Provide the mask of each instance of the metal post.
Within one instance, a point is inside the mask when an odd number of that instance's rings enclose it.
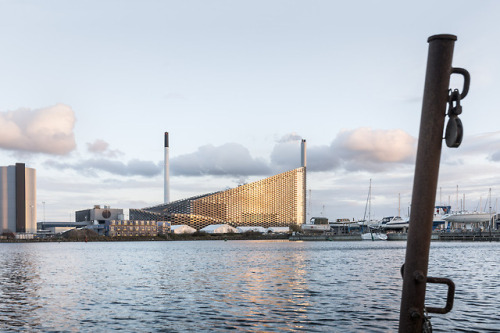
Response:
[[[435,35],[428,38],[429,47],[419,135],[411,208],[410,225],[408,233],[401,306],[400,313],[399,332],[422,332],[426,286],[432,225],[439,169],[445,117],[448,98],[448,94],[454,45],[457,38],[453,35]]]

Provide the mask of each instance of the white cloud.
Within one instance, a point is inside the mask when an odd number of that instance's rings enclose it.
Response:
[[[373,130],[369,128],[360,128],[352,130],[345,130],[338,134],[330,145],[315,146],[309,145],[307,151],[307,166],[309,171],[327,171],[343,169],[353,171],[382,171],[387,169],[392,165],[399,163],[408,164],[414,161],[416,149],[416,140],[404,131],[400,130]],[[292,169],[298,167],[300,162],[300,136],[289,135],[278,141],[271,155],[272,164],[282,168]]]
[[[121,151],[117,150],[113,150],[109,148],[109,143],[101,139],[97,139],[92,143],[87,143],[87,147],[88,151],[96,155],[101,156],[113,158],[117,157],[124,154]]]
[[[73,131],[75,122],[75,118],[73,110],[69,106],[62,104],[57,105],[45,108],[31,110],[29,109],[19,109],[14,111],[0,112],[0,148],[17,151],[63,155],[67,154],[75,149],[76,145]]]
[[[381,171],[386,169],[389,164],[400,163],[413,163],[416,151],[416,139],[405,132],[401,130],[373,130],[370,128],[360,128],[353,130],[345,130],[339,133],[332,144],[333,151],[342,161],[343,167],[347,170],[358,170]]]

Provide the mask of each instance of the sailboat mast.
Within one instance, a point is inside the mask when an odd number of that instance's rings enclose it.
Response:
[[[369,188],[369,192],[368,199],[369,199],[368,203],[369,207],[368,212],[368,221],[370,224],[371,220],[371,181],[372,181],[370,178]]]
[[[491,204],[491,188],[489,188],[489,230],[491,234],[492,224],[492,214],[491,207],[492,209]]]
[[[398,214],[399,218],[401,216],[400,209],[400,200],[401,202],[400,197],[400,193],[398,193]]]

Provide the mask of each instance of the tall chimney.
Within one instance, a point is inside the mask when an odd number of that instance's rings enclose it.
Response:
[[[306,140],[304,139],[302,139],[301,144],[301,167],[306,167]]]
[[[166,204],[170,202],[169,180],[169,147],[168,132],[165,132],[164,151],[164,203]]]

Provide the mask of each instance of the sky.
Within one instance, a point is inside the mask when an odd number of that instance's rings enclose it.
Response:
[[[173,200],[226,189],[300,167],[300,139],[307,139],[307,217],[364,218],[370,179],[372,184],[371,217],[406,215],[410,206],[428,49],[427,37],[438,34],[456,34],[453,66],[467,69],[471,76],[470,94],[462,101],[463,143],[457,150],[443,147],[436,204],[451,204],[454,209],[484,210],[491,189],[492,207],[500,196],[500,121],[498,97],[500,89],[500,25],[500,1],[360,1],[252,0],[114,1],[0,0],[0,165],[23,163],[37,171],[37,212],[39,221],[74,221],[74,212],[99,204],[119,208],[143,208],[163,202],[163,132],[170,132],[170,195]],[[453,74],[449,88],[462,89],[462,78]]]

